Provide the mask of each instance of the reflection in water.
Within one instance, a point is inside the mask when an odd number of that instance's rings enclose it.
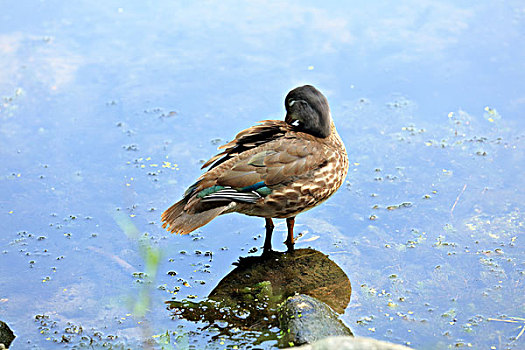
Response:
[[[280,328],[282,334],[287,334],[294,326],[292,318],[305,316],[295,327],[301,327],[301,338],[311,339],[316,337],[308,337],[308,333],[315,333],[322,323],[317,321],[324,319],[331,321],[322,325],[324,333],[352,335],[351,331],[337,319],[335,312],[339,314],[343,313],[350,300],[351,286],[349,279],[342,269],[324,254],[312,249],[300,249],[285,253],[271,251],[259,257],[240,258],[236,268],[223,278],[207,299],[199,302],[187,301],[168,301],[167,303],[175,316],[194,321],[203,321],[209,323],[205,328],[212,327],[218,329],[221,334],[230,334],[232,329],[241,329],[247,331],[255,331],[263,333],[259,340],[272,339]]]

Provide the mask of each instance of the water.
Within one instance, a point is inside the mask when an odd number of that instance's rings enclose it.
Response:
[[[159,227],[159,216],[200,175],[199,165],[239,131],[265,118],[283,119],[283,98],[292,87],[309,82],[327,95],[338,130],[347,147],[351,164],[347,181],[336,195],[321,206],[297,217],[297,232],[304,232],[296,247],[309,247],[328,255],[347,275],[352,285],[352,297],[341,319],[358,336],[367,336],[421,348],[463,347],[517,349],[524,345],[523,249],[525,65],[525,7],[518,1],[421,3],[359,2],[343,5],[336,2],[220,2],[75,2],[44,1],[0,4],[0,216],[2,231],[0,239],[0,319],[8,323],[18,337],[12,348],[74,347],[91,339],[97,345],[138,347],[145,338],[177,348],[250,346],[260,335],[241,330],[227,337],[202,324],[171,317],[165,300],[203,300],[220,282],[240,256],[257,255],[263,242],[264,220],[231,214],[217,219],[190,236],[170,236]],[[286,226],[279,220],[274,235],[274,248],[282,250]],[[270,336],[256,346],[270,349],[278,343]]]

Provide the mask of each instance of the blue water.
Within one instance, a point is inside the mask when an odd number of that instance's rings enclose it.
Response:
[[[316,85],[328,98],[337,128],[347,147],[351,165],[346,184],[326,204],[297,217],[297,230],[304,233],[297,247],[311,247],[329,255],[348,275],[353,287],[352,299],[342,319],[356,334],[422,348],[470,346],[475,348],[522,349],[525,337],[516,338],[524,325],[524,218],[525,6],[521,1],[367,2],[304,1],[248,2],[108,2],[0,2],[0,281],[0,320],[7,322],[17,335],[13,348],[50,348],[66,334],[72,346],[82,341],[78,331],[67,332],[69,322],[84,329],[83,335],[116,335],[124,343],[139,344],[144,337],[159,340],[166,331],[179,332],[167,341],[174,347],[230,347],[242,340],[246,347],[254,338],[242,331],[236,339],[213,339],[214,331],[200,331],[201,325],[172,318],[163,301],[173,298],[205,297],[232,268],[231,263],[262,243],[264,220],[234,214],[218,218],[191,236],[172,236],[160,229],[159,216],[200,175],[200,164],[239,131],[263,119],[283,119],[283,98],[292,87],[306,83]],[[284,223],[277,224],[273,247],[283,250]],[[145,246],[160,252],[160,264],[149,263]],[[148,284],[135,273],[147,270],[154,281]],[[276,346],[270,339],[260,347]],[[45,323],[35,315],[47,315]]]

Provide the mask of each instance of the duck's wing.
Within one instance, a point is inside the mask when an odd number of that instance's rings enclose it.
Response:
[[[316,170],[323,167],[328,160],[327,149],[310,135],[290,131],[280,132],[280,136],[273,132],[273,140],[263,142],[258,134],[241,133],[236,143],[230,143],[219,163],[200,177],[186,192],[183,199],[173,205],[162,214],[163,227],[172,232],[184,234],[190,232],[212,220],[216,216],[235,209],[237,203],[254,203],[271,194],[275,190],[284,186],[289,186],[291,190],[297,190],[297,185],[300,189],[308,191],[308,187],[315,178]]]
[[[231,142],[216,165],[206,172],[186,191],[182,200],[174,204],[162,214],[163,227],[167,228],[170,232],[186,234],[204,225],[218,215],[235,209],[237,203],[254,203],[271,194],[277,187],[284,186],[300,178],[302,182],[307,182],[312,170],[322,166],[323,152],[319,152],[319,146],[317,142],[311,142],[299,136],[295,132],[282,130],[271,134],[272,140],[262,140],[261,135],[254,133],[242,132],[235,142]]]
[[[218,205],[230,202],[254,203],[261,198],[271,194],[276,187],[291,185],[299,179],[301,183],[313,176],[313,171],[323,167],[330,157],[330,149],[322,144],[313,136],[289,130],[270,141],[262,142],[256,137],[259,135],[241,133],[241,142],[227,144],[224,156],[193,185],[186,194],[189,198],[186,209],[201,207],[203,204],[207,208],[214,203]],[[237,151],[244,148],[244,151]]]

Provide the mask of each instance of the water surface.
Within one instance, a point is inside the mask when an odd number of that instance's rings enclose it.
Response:
[[[218,330],[172,316],[165,300],[203,300],[230,271],[239,257],[258,254],[263,242],[264,220],[237,215],[222,216],[189,236],[171,236],[159,227],[159,214],[179,197],[200,173],[200,164],[239,131],[263,119],[284,117],[283,98],[292,87],[309,82],[327,95],[338,130],[347,147],[351,164],[346,184],[327,203],[297,217],[297,231],[304,233],[296,247],[309,247],[328,255],[347,275],[352,285],[352,297],[341,318],[354,334],[424,348],[465,347],[507,349],[522,349],[525,312],[523,223],[525,75],[525,7],[520,1],[454,2],[340,2],[258,1],[242,4],[234,2],[96,2],[25,1],[0,5],[0,222],[0,316],[17,334],[13,348],[52,348],[90,343],[138,347],[146,338],[165,348],[226,348],[251,346],[260,335],[241,330],[231,337],[218,336]],[[284,250],[285,224],[279,221],[274,234],[274,248]],[[270,336],[257,347],[273,348],[278,342]]]

